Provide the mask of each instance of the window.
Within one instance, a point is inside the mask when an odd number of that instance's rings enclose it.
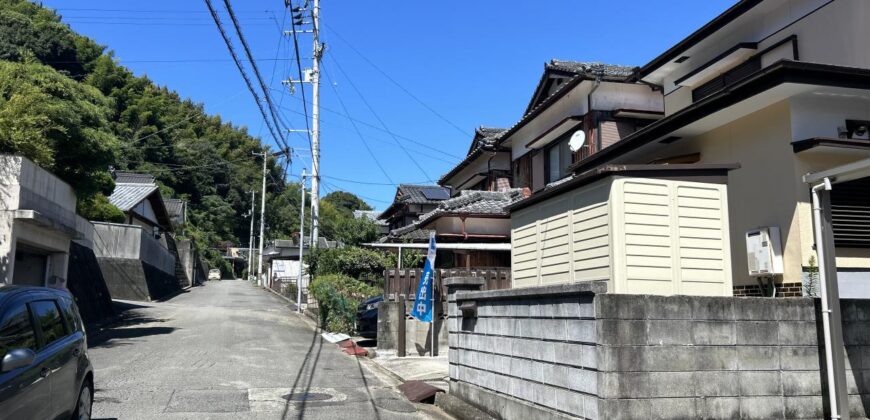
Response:
[[[22,305],[13,310],[0,327],[0,357],[4,356],[10,350],[21,348],[28,348],[35,351],[37,347],[34,332],[29,313],[25,305]]]
[[[30,306],[33,313],[35,322],[41,329],[43,341],[42,343],[44,347],[65,336],[66,332],[64,323],[57,305],[53,300],[33,301]]]
[[[526,187],[531,188],[532,182],[532,170],[531,163],[532,159],[531,157],[532,153],[528,153],[513,161],[513,185],[517,188],[524,188]]]
[[[565,136],[548,147],[545,152],[545,165],[546,183],[557,181],[565,177],[567,169],[572,164],[572,154],[568,145],[571,136]]]
[[[77,310],[71,299],[64,298],[60,300],[61,311],[65,320],[66,320],[67,328],[70,331],[81,331],[83,330]]]

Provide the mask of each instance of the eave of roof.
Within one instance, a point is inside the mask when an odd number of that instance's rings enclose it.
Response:
[[[591,81],[596,80],[596,77],[584,75],[577,75],[562,85],[558,89],[530,111],[526,113],[523,117],[503,134],[501,136],[498,143],[500,145],[507,139],[521,129],[532,120],[584,81]],[[631,77],[618,80],[611,80],[601,79],[604,81],[618,83],[634,83]]]
[[[518,201],[506,207],[510,213],[527,207],[552,197],[610,176],[618,176],[656,178],[666,177],[724,175],[731,170],[739,168],[740,164],[640,164],[636,165],[630,164],[626,165],[608,164],[596,168],[585,173],[568,178],[551,187],[537,193],[528,198]]]
[[[495,154],[503,152],[509,152],[509,149],[499,146],[500,147],[488,148],[479,148],[474,151],[440,178],[439,177],[438,184],[444,186],[448,180],[459,173],[463,169],[469,165],[486,152],[494,153]]]
[[[762,2],[764,0],[742,0],[731,7],[697,30],[640,68],[638,72],[640,79],[667,63],[673,60],[690,48],[744,14]]]
[[[793,152],[798,153],[818,147],[827,147],[858,150],[870,150],[870,141],[862,139],[849,139],[839,138],[817,137],[792,142]]]
[[[783,83],[791,83],[850,88],[870,89],[870,70],[858,68],[786,60],[782,60],[767,67],[720,91],[700,100],[685,108],[669,116],[651,124],[604,149],[572,165],[568,170],[577,173],[581,173],[607,162],[632,150],[668,135],[674,131],[727,107],[733,105]]]

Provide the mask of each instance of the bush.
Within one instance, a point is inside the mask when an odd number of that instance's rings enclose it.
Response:
[[[342,274],[357,279],[382,276],[383,272],[390,263],[389,259],[381,252],[357,247],[346,247],[331,249],[318,249],[306,256],[306,261],[309,265],[309,273],[314,276],[322,274]]]
[[[321,327],[326,330],[331,332],[351,334],[353,330],[356,308],[364,300],[381,292],[377,289],[367,285],[348,276],[339,274],[317,276],[309,285],[309,291],[318,304]]]

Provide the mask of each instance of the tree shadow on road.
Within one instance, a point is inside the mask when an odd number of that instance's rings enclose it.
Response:
[[[320,355],[322,348],[322,338],[319,333],[320,329],[316,327],[312,333],[312,339],[308,349],[291,388],[290,395],[302,393],[306,393],[310,390],[313,377]],[[306,400],[303,398],[299,405],[299,411],[296,418],[301,419],[304,417]],[[286,420],[291,402],[289,397],[285,402],[281,418]],[[307,378],[303,380],[303,376],[307,366],[309,370]],[[316,352],[315,354],[312,362],[312,354]],[[302,384],[299,383],[302,379]]]
[[[88,333],[88,347],[93,348],[108,348],[134,344],[132,339],[155,335],[162,335],[172,333],[177,328],[158,326],[140,326],[165,322],[164,319],[155,318],[130,310],[131,309],[146,308],[144,306],[123,302],[115,302],[116,308],[120,314],[115,321],[92,333]]]

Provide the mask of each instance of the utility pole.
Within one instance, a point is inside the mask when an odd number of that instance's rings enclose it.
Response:
[[[262,277],[263,254],[264,238],[265,205],[266,187],[266,168],[268,155],[266,152],[260,153],[252,152],[253,155],[263,157],[262,182],[261,205],[261,210],[259,240],[259,248],[258,246],[259,253],[257,275],[257,284],[261,287],[264,283]]]
[[[248,280],[250,281],[252,274],[254,260],[253,253],[253,241],[254,235],[253,231],[254,227],[255,211],[255,190],[251,190],[252,198],[252,204],[250,212],[251,221],[250,222],[249,247],[248,264]]]
[[[301,301],[302,295],[301,291],[302,287],[304,267],[303,252],[304,237],[305,203],[305,183],[306,173],[304,167],[301,176],[301,182],[300,186],[301,192],[300,221],[299,244],[299,274],[297,282],[297,312],[302,313]]]
[[[319,156],[320,148],[319,143],[320,139],[319,122],[319,90],[320,82],[319,65],[324,49],[319,40],[319,17],[320,11],[319,4],[319,0],[313,0],[312,16],[313,34],[312,92],[312,165],[312,223],[311,244],[312,248],[317,246],[319,231],[319,189],[320,179]]]
[[[282,150],[278,152],[270,154],[266,152],[260,153],[252,152],[252,155],[257,156],[261,156],[263,159],[262,180],[261,207],[259,249],[258,269],[257,271],[258,285],[264,286],[266,283],[262,277],[263,269],[263,254],[264,240],[265,218],[265,209],[267,162],[269,156],[277,157],[289,152],[289,150]]]
[[[316,247],[319,234],[319,205],[320,199],[319,195],[320,179],[320,114],[319,110],[320,94],[320,63],[326,46],[319,41],[320,17],[320,0],[304,0],[303,5],[292,8],[293,30],[284,32],[285,35],[291,35],[295,37],[297,34],[312,33],[313,39],[312,68],[306,70],[302,80],[285,80],[283,83],[289,86],[291,94],[295,92],[294,84],[298,82],[303,90],[302,83],[312,83],[312,120],[311,131],[307,134],[311,135],[312,156],[311,191],[311,214],[312,218],[311,227],[311,246]],[[310,10],[311,16],[311,22],[305,22],[303,13]],[[297,29],[295,27],[309,24],[313,25],[310,30]],[[285,4],[290,7],[290,0],[285,0]]]

